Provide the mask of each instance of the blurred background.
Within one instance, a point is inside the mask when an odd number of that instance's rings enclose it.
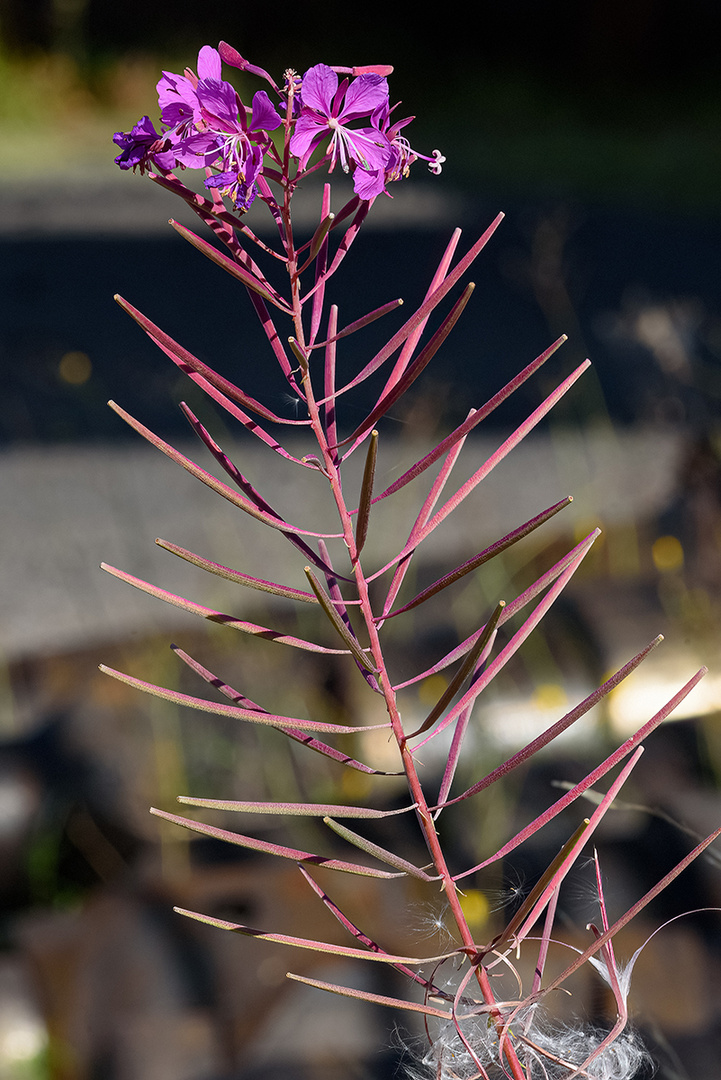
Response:
[[[413,1030],[396,1029],[402,1019],[287,984],[287,968],[396,995],[404,988],[339,963],[328,967],[185,921],[171,913],[174,904],[275,931],[334,935],[298,872],[164,828],[146,812],[150,803],[173,811],[176,795],[393,802],[403,797],[392,781],[348,777],[286,740],[141,696],[97,673],[99,662],[192,694],[204,690],[167,647],[171,640],[251,697],[285,712],[373,721],[366,698],[345,669],[193,618],[134,591],[97,569],[101,559],[218,610],[306,637],[326,633],[311,620],[211,581],[153,545],[158,535],[242,571],[304,587],[302,567],[278,535],[269,538],[148,447],[106,407],[111,397],[162,436],[192,447],[178,401],[187,399],[225,448],[286,507],[301,498],[312,521],[329,512],[320,495],[228,428],[112,301],[120,292],[189,349],[289,417],[296,406],[267,356],[242,294],[167,227],[169,215],[194,224],[168,194],[114,166],[113,133],[156,111],[159,72],[194,67],[199,46],[224,39],[276,76],[321,61],[338,64],[394,63],[390,97],[417,118],[408,133],[415,147],[447,156],[442,177],[433,179],[417,162],[410,180],[377,204],[333,288],[345,323],[395,296],[419,303],[454,225],[464,227],[463,251],[502,209],[507,218],[474,268],[476,295],[451,340],[382,430],[381,477],[393,478],[563,332],[570,340],[469,442],[457,471],[464,480],[586,355],[594,365],[553,414],[491,477],[418,561],[415,585],[423,586],[568,492],[574,506],[445,600],[394,625],[388,648],[400,680],[427,666],[473,630],[500,596],[510,599],[597,524],[604,534],[549,619],[477,708],[468,783],[547,726],[661,631],[668,640],[580,731],[452,820],[447,830],[454,860],[473,866],[653,713],[704,663],[710,674],[648,744],[626,798],[598,835],[612,916],[618,915],[720,821],[721,639],[721,94],[715,4],[648,0],[448,5],[426,16],[413,4],[385,4],[381,18],[351,6],[278,1],[269,9],[128,0],[0,0],[0,772],[0,1080],[380,1080],[395,1075]],[[719,916],[707,912],[672,924],[651,942],[637,967],[630,1003],[667,1079],[715,1079],[721,1054]],[[443,941],[437,896],[406,892],[417,925],[399,916],[399,894],[329,878],[322,883],[370,932],[401,952],[425,932],[430,953]],[[479,936],[491,935],[587,811],[577,806],[552,834],[468,888],[469,909]],[[618,942],[627,957],[665,918],[721,903],[718,856],[711,854],[683,877]],[[413,520],[412,484],[379,523],[367,557],[375,561]],[[562,904],[570,941],[581,944],[591,912],[583,871]],[[348,342],[339,362],[351,373],[389,331],[384,321]],[[570,1006],[602,1024],[610,1019],[608,999],[589,976]],[[421,717],[445,686],[437,677],[406,693],[404,715]],[[298,228],[310,233],[317,221],[320,193],[311,183],[298,194]],[[298,847],[331,851],[328,838],[305,823],[281,834]],[[343,422],[350,430],[372,402],[373,383],[346,402]],[[415,843],[397,825],[374,836],[381,843]],[[388,767],[386,746],[360,747],[378,768]],[[243,819],[206,818],[243,831]],[[262,821],[263,836],[279,838],[277,824]],[[261,207],[249,222],[265,237]]]

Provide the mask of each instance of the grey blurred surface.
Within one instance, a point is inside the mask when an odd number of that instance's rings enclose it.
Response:
[[[157,451],[141,444],[136,447],[13,447],[0,454],[0,499],[3,537],[0,552],[0,650],[8,660],[84,647],[89,643],[196,621],[192,617],[145,595],[101,572],[101,560],[207,606],[229,606],[236,615],[252,605],[252,594],[190,566],[153,544],[158,536],[255,577],[271,577],[297,588],[306,587],[302,557],[280,534],[267,529],[219,497]],[[534,552],[557,536],[572,537],[579,527],[618,526],[649,518],[661,511],[673,494],[684,441],[663,431],[637,431],[622,434],[562,431],[553,435],[532,435],[502,462],[420,548],[416,560],[462,561],[570,493],[575,502],[524,543]],[[337,531],[325,479],[247,442],[238,448],[225,448],[244,473],[266,493],[273,506],[304,528]],[[428,484],[428,473],[376,507],[363,562],[371,569],[405,540]],[[385,487],[429,448],[392,441],[382,447],[375,490]],[[449,495],[504,442],[501,436],[469,441],[445,494]],[[350,461],[346,491],[359,487],[362,451]],[[203,446],[187,444],[179,448],[211,472]],[[337,547],[338,569],[342,571],[342,555]]]

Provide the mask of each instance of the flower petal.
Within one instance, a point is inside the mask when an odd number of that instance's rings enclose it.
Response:
[[[189,107],[191,115],[197,107],[197,97],[195,89],[186,77],[164,71],[163,75],[156,85],[159,106],[162,113],[166,108],[184,103]],[[167,124],[172,122],[168,119],[163,119]]]
[[[321,140],[328,132],[327,125],[312,116],[307,114],[301,116],[296,123],[295,129],[290,141],[290,152],[295,156],[302,158],[318,145]]]
[[[237,133],[241,131],[238,119],[238,103],[235,89],[228,82],[212,79],[199,81],[197,92],[203,118],[214,127],[220,126],[223,131]]]
[[[388,84],[386,79],[376,74],[366,74],[358,77],[351,84],[346,94],[342,111],[339,120],[343,122],[372,114],[377,109],[387,103],[389,92]]]
[[[385,173],[383,169],[377,170],[367,170],[360,167],[357,167],[354,173],[354,193],[364,200],[369,200],[383,193],[385,189]]]
[[[391,148],[386,138],[374,128],[352,129],[345,128],[341,129],[343,140],[348,149],[349,157],[364,169],[369,171],[378,170],[384,171],[391,156]]]
[[[249,130],[253,132],[260,130],[268,131],[273,130],[281,124],[282,120],[272,103],[266,91],[261,90],[254,94],[252,106],[252,116]]]
[[[302,81],[301,98],[303,107],[313,109],[325,116],[330,116],[331,104],[338,87],[338,75],[328,66],[321,63],[307,70]]]
[[[198,55],[197,72],[199,80],[212,79],[220,81],[222,76],[222,69],[221,60],[218,50],[212,47],[207,45],[201,48]]]

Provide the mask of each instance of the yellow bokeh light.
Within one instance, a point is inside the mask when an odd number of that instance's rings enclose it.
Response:
[[[89,380],[92,373],[92,364],[88,355],[80,351],[70,351],[63,355],[58,366],[58,375],[62,381],[71,385],[83,385]]]
[[[475,889],[468,889],[458,895],[464,915],[470,927],[479,927],[485,924],[489,916],[490,910],[489,900],[482,891]]]
[[[533,696],[533,704],[538,708],[544,710],[553,710],[566,705],[568,700],[565,690],[560,684],[552,683],[542,683],[537,686]]]
[[[438,673],[427,678],[421,685],[418,692],[418,697],[421,704],[429,706],[434,705],[444,692],[448,685],[446,678]]]
[[[665,535],[657,539],[652,546],[652,557],[655,568],[662,572],[666,572],[679,569],[683,566],[684,558],[682,545],[676,537],[671,535]]]

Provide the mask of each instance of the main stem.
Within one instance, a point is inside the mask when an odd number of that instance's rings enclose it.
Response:
[[[404,732],[395,692],[387,671],[379,634],[370,600],[368,584],[363,571],[353,529],[353,523],[343,495],[340,471],[328,443],[313,390],[308,363],[302,368],[302,384],[312,428],[317,441],[339,516],[355,579],[362,617],[370,639],[370,648],[377,670],[377,678],[397,744],[420,826],[462,941],[472,962],[476,962],[475,974],[484,1002],[492,1007],[491,1015],[500,1039],[504,1033],[504,1016],[497,1007],[486,969],[477,958],[477,947],[462,909],[458,889],[447,865],[432,815]],[[306,346],[300,297],[301,288],[290,217],[290,190],[286,187],[282,215],[284,220],[288,271],[291,287],[295,339],[301,352],[305,354]],[[514,1080],[528,1080],[511,1042],[507,1037],[504,1041],[504,1055]]]

